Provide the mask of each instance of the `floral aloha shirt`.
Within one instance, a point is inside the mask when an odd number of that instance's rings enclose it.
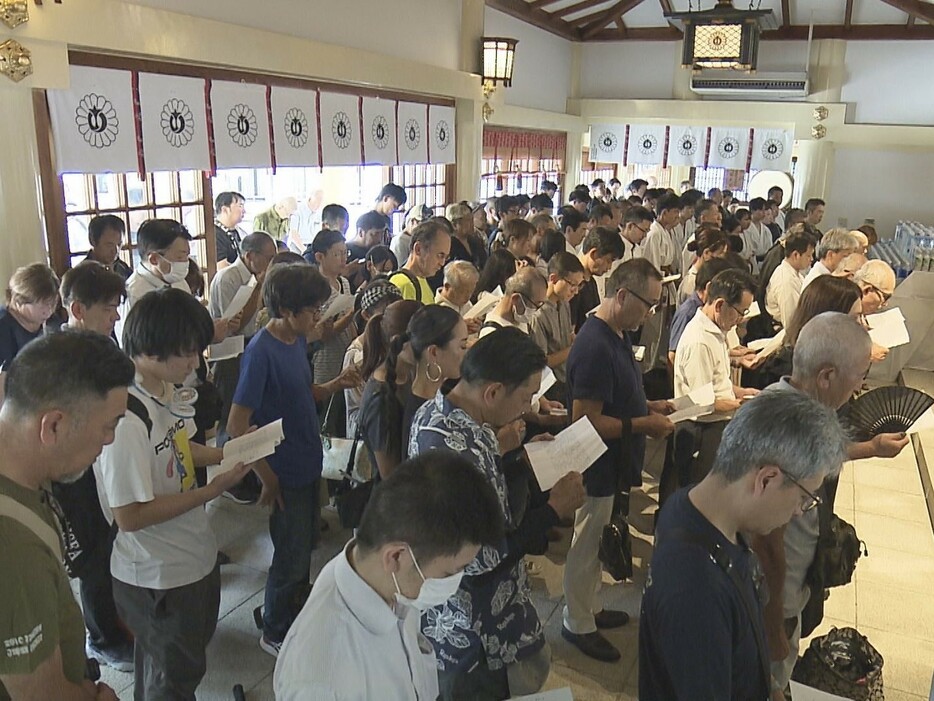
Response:
[[[485,656],[488,669],[497,670],[539,651],[544,645],[543,629],[531,599],[526,569],[521,556],[510,552],[505,539],[498,547],[484,546],[474,561],[467,566],[459,590],[444,605],[427,610],[422,617],[422,633],[433,642],[440,671],[451,671],[470,667]],[[472,460],[493,486],[498,497],[508,532],[516,528],[508,500],[507,485],[500,467],[500,451],[496,435],[491,427],[479,424],[465,412],[452,404],[439,392],[434,399],[425,403],[414,416],[408,449],[410,457],[431,449],[448,449],[462,454]]]

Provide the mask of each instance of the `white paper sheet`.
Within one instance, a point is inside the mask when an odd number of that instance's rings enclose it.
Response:
[[[220,472],[231,469],[237,463],[251,463],[272,454],[284,438],[281,419],[280,419],[252,432],[231,440],[224,445],[223,452],[223,459],[220,466]]]
[[[673,283],[681,279],[681,274],[677,273],[663,277],[661,281],[663,285],[669,283]]]
[[[846,701],[845,698],[815,689],[801,684],[791,680],[790,684],[793,697],[795,701]]]
[[[785,331],[783,328],[773,337],[769,339],[759,339],[748,343],[746,346],[753,350],[757,350],[756,358],[768,357],[778,351],[782,346],[785,336]]]
[[[674,423],[697,418],[712,413],[714,409],[715,395],[712,382],[694,390],[687,395],[670,401],[676,410],[667,417]]]
[[[499,303],[503,295],[501,294],[497,295],[494,293],[484,291],[479,295],[478,300],[464,316],[465,320],[484,317]]]
[[[589,419],[585,416],[558,434],[553,441],[539,441],[526,444],[525,449],[534,472],[542,490],[551,489],[558,480],[571,471],[584,472],[608,449]]]
[[[761,310],[759,306],[757,301],[754,300],[750,306],[747,314],[745,319],[750,319],[757,316],[761,315]]]
[[[866,316],[870,337],[873,342],[886,348],[892,348],[910,343],[910,337],[901,311],[896,307],[887,311]]]
[[[209,361],[218,361],[237,357],[244,352],[244,335],[236,335],[227,338],[223,341],[219,343],[210,345],[208,351]]]
[[[351,294],[339,294],[334,297],[326,308],[321,312],[321,320],[331,319],[335,317],[341,316],[354,309],[355,297]]]
[[[538,402],[550,388],[556,384],[556,376],[550,367],[545,367],[543,371],[539,389],[533,397],[531,403],[537,412]]]
[[[238,289],[235,295],[223,313],[223,318],[230,319],[237,315],[246,305],[250,298],[254,290],[254,286],[251,281],[251,284],[244,285]]]
[[[634,357],[637,362],[642,362],[644,358],[645,354],[646,348],[645,346],[633,346],[633,353]]]
[[[570,688],[566,687],[561,689],[542,692],[536,694],[517,697],[513,697],[508,701],[573,701],[573,696]]]

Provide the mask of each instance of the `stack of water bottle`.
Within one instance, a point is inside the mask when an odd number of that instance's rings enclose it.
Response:
[[[891,239],[883,239],[870,249],[870,257],[881,259],[890,265],[895,272],[899,281],[905,278],[913,271],[923,271],[934,272],[934,228],[912,221],[899,221],[896,226],[895,237]]]

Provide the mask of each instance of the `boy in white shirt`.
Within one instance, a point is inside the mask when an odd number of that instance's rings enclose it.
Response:
[[[418,628],[422,611],[430,618],[458,590],[465,568],[472,563],[482,546],[497,547],[503,539],[503,521],[496,494],[479,469],[460,454],[434,449],[405,462],[375,488],[354,538],[320,573],[310,596],[285,639],[276,666],[274,678],[275,696],[279,701],[360,700],[407,701],[411,699],[437,699],[439,694],[438,669],[432,646]],[[368,660],[361,665],[360,653]]]
[[[124,345],[136,368],[136,378],[129,390],[127,413],[116,429],[113,443],[105,448],[96,467],[105,515],[119,526],[111,558],[114,597],[118,613],[135,637],[135,699],[142,700],[176,698],[192,699],[206,669],[205,649],[216,627],[220,588],[216,542],[203,505],[240,481],[251,466],[239,464],[204,487],[196,487],[194,467],[220,463],[223,451],[188,441],[195,429],[191,401],[184,401],[176,387],[193,371],[214,333],[209,312],[188,292],[168,288],[146,293],[132,308],[124,326]]]

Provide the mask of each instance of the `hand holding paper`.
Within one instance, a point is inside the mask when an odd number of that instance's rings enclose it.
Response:
[[[547,492],[561,477],[570,472],[584,472],[608,449],[587,416],[584,416],[556,436],[554,441],[547,441],[528,443],[525,447],[530,463],[542,490]]]
[[[501,294],[497,295],[494,293],[483,291],[480,294],[476,303],[464,315],[464,320],[469,320],[486,316],[499,302],[503,295]]]
[[[227,442],[223,449],[223,458],[219,471],[225,471],[230,469],[238,463],[250,464],[272,454],[284,438],[281,419],[280,419],[263,427]]]
[[[353,310],[355,299],[352,294],[337,294],[331,301],[322,311],[320,318],[324,320],[343,315],[349,311]]]
[[[241,312],[246,305],[254,291],[254,285],[248,284],[240,287],[235,294],[233,298],[224,311],[222,315],[224,319],[231,319]]]
[[[910,337],[901,311],[897,307],[883,312],[872,314],[866,317],[870,337],[875,344],[887,348],[892,348],[910,343]]]
[[[210,345],[208,349],[208,358],[211,362],[239,357],[244,351],[244,336],[238,335],[229,337],[220,343]]]
[[[672,401],[675,411],[668,415],[669,420],[673,423],[697,418],[712,413],[714,409],[715,395],[712,382],[694,390],[688,394]]]

